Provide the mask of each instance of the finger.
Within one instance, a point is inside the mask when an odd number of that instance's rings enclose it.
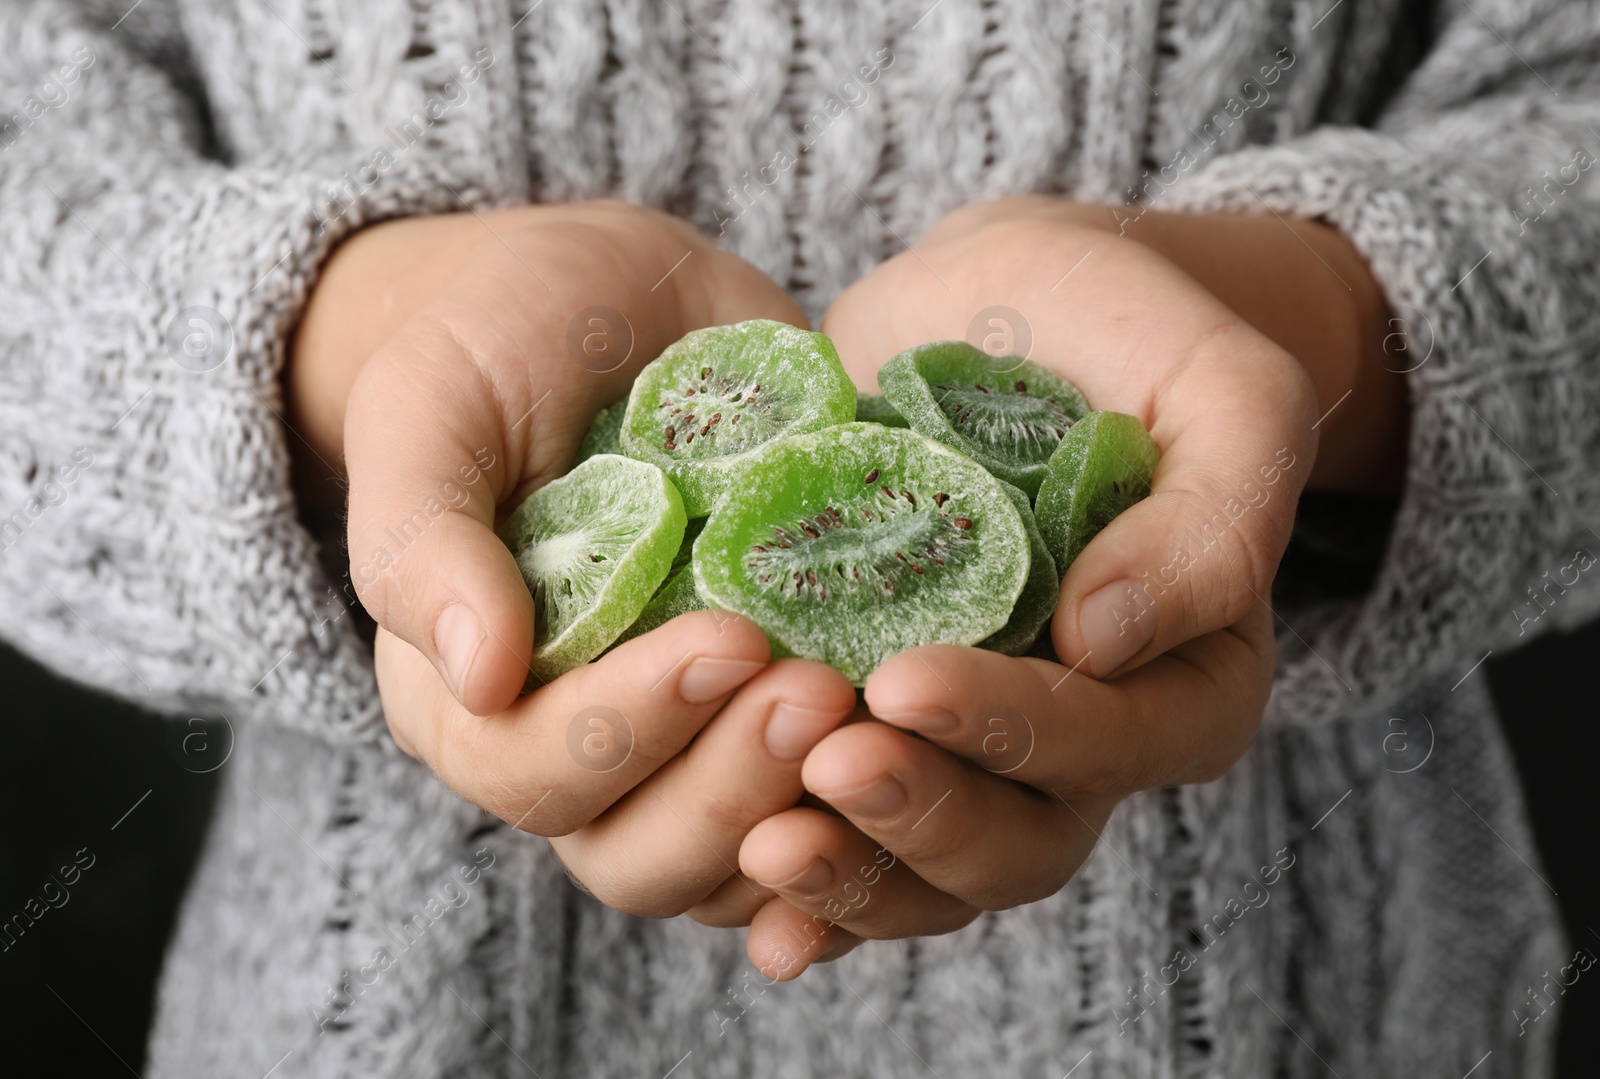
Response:
[[[804,911],[781,899],[773,899],[761,907],[751,920],[747,940],[747,957],[763,976],[778,982],[793,980],[813,963],[828,962],[847,954],[863,943],[860,938],[820,917]]]
[[[777,896],[772,890],[749,881],[743,874],[737,874],[725,880],[701,901],[684,912],[690,918],[704,925],[720,928],[733,928],[751,925],[756,913]]]
[[[931,645],[892,657],[874,672],[865,686],[866,703],[878,719],[917,734],[991,772],[1072,801],[1085,797],[1120,796],[1158,786],[1210,781],[1222,775],[1250,745],[1265,707],[1273,658],[1271,613],[1260,607],[1230,630],[1211,633],[1108,683],[1044,660],[1012,658],[979,649]]]
[[[751,831],[740,850],[740,864],[748,874],[800,910],[868,939],[896,939],[908,936],[944,934],[967,924],[979,913],[975,908],[934,886],[848,821],[804,806],[770,817]]]
[[[461,707],[425,658],[396,636],[380,630],[376,658],[379,687],[386,716],[399,744],[411,747],[456,793],[523,830],[546,836],[561,835],[583,826],[682,750],[736,689],[765,667],[769,644],[758,628],[741,618],[710,611],[687,614],[522,698],[503,713],[480,717]]]
[[[807,788],[843,813],[867,839],[892,853],[923,882],[974,907],[989,910],[1009,909],[1059,892],[1092,849],[1116,799],[1107,798],[1072,807],[1060,797],[992,774],[964,759],[882,723],[854,724],[826,738],[807,759],[804,776]],[[849,929],[864,932],[852,919],[842,920]]]
[[[497,238],[372,357],[356,380],[345,415],[346,460],[350,479],[349,540],[355,589],[374,619],[432,660],[465,707],[480,715],[507,707],[527,680],[534,633],[533,604],[511,554],[494,534],[497,507],[511,505],[568,468],[590,419],[601,406],[624,396],[637,369],[684,333],[711,320],[757,317],[803,317],[781,290],[680,223],[661,218],[660,227],[641,229],[642,211],[603,207],[567,209],[560,216]],[[601,311],[609,333],[631,344],[622,364],[600,372],[569,346],[569,330],[585,311]]]
[[[523,492],[523,478],[548,479],[564,467],[587,419],[602,403],[599,378],[574,376],[574,361],[564,354],[566,324],[581,306],[601,305],[628,312],[628,321],[640,327],[679,324],[665,297],[639,301],[648,286],[627,272],[581,293],[568,283],[558,295],[533,280],[594,280],[600,267],[575,265],[576,257],[505,251],[495,244],[374,355],[353,387],[346,415],[346,456],[350,479],[349,532],[353,580],[363,603],[380,624],[433,661],[458,699],[470,710],[482,715],[509,705],[527,679],[534,632],[533,603],[511,553],[494,533],[497,506]]]
[[[855,709],[855,689],[836,670],[811,660],[785,659],[774,662],[747,682],[697,736],[694,742],[582,830],[551,842],[564,862],[607,907],[646,917],[672,917],[701,901],[737,870],[739,845],[754,824],[793,805],[802,794],[801,765],[807,753]],[[762,899],[755,885],[738,877],[751,900]]]
[[[1314,457],[1313,418],[1298,403],[1311,401],[1307,377],[1293,361],[1268,358],[1278,348],[1237,320],[1195,344],[1189,356],[1158,389],[1143,419],[1162,452],[1148,497],[1118,515],[1079,555],[1067,572],[1051,632],[1058,656],[1100,678],[1131,668],[1186,641],[1239,622],[1249,612],[1264,608],[1292,527],[1294,508]]]

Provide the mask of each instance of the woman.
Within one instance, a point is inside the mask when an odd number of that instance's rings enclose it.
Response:
[[[9,639],[61,672],[156,708],[226,718],[238,739],[212,834],[164,973],[150,1073],[870,1075],[1543,1074],[1554,1024],[1530,1020],[1526,987],[1566,958],[1504,749],[1477,664],[1487,652],[1589,616],[1597,378],[1593,370],[1595,17],[1570,5],[1052,3],[1036,0],[786,4],[671,2],[208,5],[145,0],[130,10],[47,0],[5,6],[3,227],[6,551],[0,565]],[[1060,664],[943,647],[897,656],[873,675],[860,717],[847,684],[819,664],[770,660],[762,636],[742,620],[691,614],[519,700],[533,628],[526,594],[491,531],[495,512],[568,467],[590,416],[682,331],[754,316],[820,321],[862,387],[900,347],[959,336],[1058,367],[1100,407],[1139,413],[1164,451],[1154,491],[1073,563],[1051,633]],[[1346,511],[1349,494],[1400,495],[1394,514]],[[982,747],[998,718],[1009,754],[997,768]],[[357,598],[379,625],[375,654],[358,627]],[[348,481],[348,572],[335,514]]]

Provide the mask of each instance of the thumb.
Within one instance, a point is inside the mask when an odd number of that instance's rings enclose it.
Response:
[[[1240,623],[1257,605],[1269,605],[1271,584],[1290,535],[1296,504],[1315,457],[1314,395],[1300,367],[1263,354],[1273,347],[1252,333],[1241,340],[1215,339],[1215,347],[1187,362],[1159,389],[1142,417],[1162,453],[1149,496],[1119,515],[1083,549],[1066,574],[1051,631],[1058,657],[1099,679],[1132,667],[1199,636]]]
[[[535,618],[532,600],[513,557],[494,531],[496,506],[517,476],[501,436],[502,425],[471,392],[472,378],[458,388],[441,379],[426,388],[396,376],[381,352],[363,372],[352,392],[346,416],[346,458],[351,479],[348,522],[352,580],[365,607],[379,623],[428,657],[466,709],[481,716],[501,709],[513,702],[528,676]],[[420,347],[433,363],[462,363],[447,335],[424,330],[403,335],[405,351]]]
[[[345,415],[346,461],[350,479],[348,531],[354,586],[376,622],[427,656],[465,708],[481,716],[509,707],[528,679],[536,627],[533,601],[512,554],[495,533],[498,506],[509,507],[568,466],[593,413],[605,402],[624,395],[640,356],[607,373],[590,372],[564,353],[565,329],[574,316],[597,301],[638,332],[632,352],[653,355],[677,334],[681,318],[673,292],[648,293],[648,274],[661,259],[638,258],[638,270],[603,274],[585,263],[612,257],[599,242],[581,246],[539,233],[525,255],[491,248],[485,261],[475,263],[379,349],[357,377]],[[562,282],[561,290],[528,298],[529,279],[510,260],[541,262],[542,277]]]

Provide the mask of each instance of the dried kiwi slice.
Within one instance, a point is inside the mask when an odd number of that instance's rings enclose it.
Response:
[[[703,528],[707,518],[689,520],[677,554],[674,558],[666,580],[659,587],[637,619],[618,640],[618,644],[653,630],[681,614],[697,610],[703,610],[706,606],[696,591],[690,563],[693,545]]]
[[[973,644],[1004,628],[1029,573],[1029,539],[1014,503],[996,479],[976,463],[914,431],[853,423],[767,443],[735,478],[738,494],[719,503],[694,547],[692,565],[698,591],[710,606],[734,611],[754,620],[773,642],[774,651],[828,662],[859,686],[884,659],[908,648],[928,643]]]
[[[1048,473],[1040,489],[1035,509],[1039,527],[1062,575],[1094,536],[1122,511],[1148,495],[1160,452],[1138,418],[1123,413],[1094,411],[1074,425],[1049,461]]]
[[[1030,555],[1030,573],[1006,624],[1001,630],[980,642],[979,647],[1015,656],[1029,652],[1053,616],[1060,597],[1061,576],[1057,573],[1054,560],[1040,532],[1027,497],[1021,490],[1003,481],[998,481],[1017,509],[1027,533]]]
[[[852,421],[857,393],[827,336],[766,319],[695,330],[671,346],[641,372],[630,395],[621,435],[622,448],[628,455],[664,468],[681,493],[689,518],[707,515],[751,450],[773,439]]]
[[[875,423],[885,426],[905,428],[910,426],[904,417],[881,395],[858,393],[855,419],[858,421]]]
[[[535,605],[535,645],[532,660],[533,673],[546,682],[594,658],[633,623],[666,577],[685,530],[686,519],[678,493],[659,467],[617,455],[598,455],[530,495],[500,529],[500,536],[515,556]]]
[[[621,454],[620,433],[627,402],[623,400],[601,409],[595,416],[580,446],[577,458],[577,464],[599,454]]]
[[[877,375],[885,398],[916,430],[970,457],[1033,498],[1037,493],[1051,454],[1072,424],[1088,412],[1087,402],[1076,388],[1053,372],[1027,361],[998,373],[993,358],[963,340],[922,345],[897,355]]]

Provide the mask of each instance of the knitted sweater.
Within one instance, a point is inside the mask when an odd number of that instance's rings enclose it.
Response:
[[[1545,1074],[1554,1022],[1534,1020],[1533,993],[1568,957],[1478,665],[1485,655],[1600,611],[1591,551],[1600,517],[1600,376],[1594,308],[1600,181],[1586,174],[1600,151],[1600,18],[1590,6],[1543,0],[1076,0],[141,0],[12,0],[0,16],[0,633],[57,672],[167,712],[227,720],[235,740],[214,825],[165,967],[148,1073],[153,1076],[702,1076],[1318,1076],[1495,1077]],[[1056,896],[936,938],[873,944],[785,985],[766,985],[744,961],[742,933],[616,914],[574,889],[546,845],[460,801],[387,739],[366,645],[341,587],[295,510],[280,382],[286,340],[332,246],[354,229],[391,216],[611,195],[683,214],[788,287],[814,316],[844,286],[966,201],[1029,191],[1150,206],[1322,217],[1364,253],[1396,312],[1414,406],[1405,492],[1393,521],[1344,522],[1376,557],[1372,579],[1354,591],[1327,590],[1293,558],[1280,579],[1280,670],[1261,737],[1224,780],[1129,798],[1076,878]],[[1347,539],[1307,521],[1297,550],[1345,549]]]

